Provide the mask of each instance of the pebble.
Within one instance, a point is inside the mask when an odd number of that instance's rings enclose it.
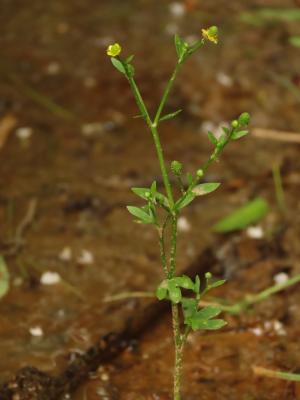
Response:
[[[218,72],[216,76],[217,82],[221,85],[225,87],[231,87],[233,85],[233,81],[231,77],[223,72]]]
[[[262,239],[264,236],[264,232],[261,226],[251,226],[247,228],[246,232],[247,236],[253,239]]]
[[[89,265],[94,263],[94,257],[92,253],[90,251],[83,249],[81,252],[80,256],[77,258],[77,262],[80,264],[85,265]]]
[[[67,246],[62,249],[62,250],[59,254],[58,258],[62,261],[64,262],[68,262],[71,261],[72,257],[72,249],[69,247]]]
[[[40,279],[40,283],[44,285],[53,285],[58,283],[62,280],[61,279],[60,275],[56,272],[55,272],[48,271],[43,273]]]
[[[36,326],[29,328],[29,331],[32,336],[36,337],[40,337],[44,335],[44,333],[41,327],[39,326]]]
[[[282,284],[286,282],[289,278],[288,274],[287,274],[283,272],[276,274],[273,278],[274,282],[277,284]]]
[[[175,17],[182,17],[184,16],[186,12],[186,8],[185,8],[184,4],[183,4],[179,2],[174,2],[169,5],[169,7],[170,13]]]
[[[30,127],[21,127],[16,130],[16,136],[21,140],[27,140],[31,137],[33,133],[33,129]]]
[[[186,217],[179,217],[177,224],[178,230],[178,231],[185,232],[186,232],[190,231],[191,227],[190,223],[189,222]]]

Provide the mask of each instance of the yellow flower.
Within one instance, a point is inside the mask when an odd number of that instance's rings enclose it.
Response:
[[[109,45],[106,52],[107,52],[107,55],[111,57],[115,57],[119,55],[120,54],[122,49],[121,47],[118,43],[114,43],[116,44]]]
[[[218,43],[218,28],[215,26],[213,26],[207,29],[202,29],[202,34],[203,38],[212,42],[216,44]]]

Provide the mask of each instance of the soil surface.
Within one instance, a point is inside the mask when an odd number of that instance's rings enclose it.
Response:
[[[138,303],[135,299],[103,304],[103,297],[124,292],[154,290],[162,278],[156,234],[152,228],[134,224],[124,206],[139,203],[129,187],[149,185],[155,178],[162,187],[151,137],[140,119],[133,118],[138,112],[125,79],[113,69],[105,51],[108,44],[119,41],[125,54],[135,54],[136,77],[149,108],[153,113],[175,61],[173,34],[178,32],[189,40],[199,36],[201,28],[214,24],[220,26],[221,38],[219,46],[208,45],[184,66],[167,106],[169,112],[182,107],[183,111],[174,122],[166,122],[161,133],[167,159],[183,161],[187,171],[194,171],[205,161],[211,149],[206,133],[247,110],[252,116],[252,127],[300,132],[300,51],[289,44],[289,37],[299,34],[299,22],[274,20],[257,24],[245,23],[245,13],[253,13],[264,7],[283,7],[280,0],[216,1],[187,0],[178,2],[141,0],[79,1],[54,0],[46,3],[35,0],[25,4],[17,0],[2,0],[0,19],[0,252],[4,257],[11,276],[10,292],[0,301],[0,382],[6,381],[22,367],[32,366],[54,376],[64,371],[77,354],[81,354],[97,342],[100,336],[120,329],[128,317],[134,315]],[[229,146],[218,164],[209,170],[207,179],[222,182],[222,187],[213,195],[195,202],[183,212],[178,247],[178,269],[184,271],[207,247],[216,254],[218,262],[206,267],[217,276],[227,278],[229,283],[213,294],[233,301],[269,287],[280,272],[292,276],[300,273],[300,145],[250,136]],[[216,333],[195,333],[191,335],[185,352],[183,394],[184,400],[265,400],[300,399],[300,384],[256,377],[252,369],[253,365],[300,373],[300,299],[299,284],[238,316],[223,315],[229,326]],[[171,400],[173,352],[169,317],[153,321],[153,327],[111,363],[100,366],[87,382],[68,397],[77,400],[111,399],[138,400]],[[263,196],[270,204],[270,213],[260,224],[264,234],[260,239],[251,238],[248,231],[224,236],[213,234],[211,227],[222,217],[256,196]],[[277,206],[272,173],[274,163],[280,165],[285,193],[286,213],[283,218]],[[296,1],[285,0],[285,8],[299,7]],[[59,282],[46,285],[48,277]]]

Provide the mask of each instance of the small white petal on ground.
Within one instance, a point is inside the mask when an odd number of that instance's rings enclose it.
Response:
[[[33,133],[33,129],[30,127],[21,127],[16,130],[16,136],[21,140],[27,140],[31,137]]]
[[[90,251],[83,249],[81,252],[80,256],[77,258],[77,262],[80,264],[85,265],[93,264],[94,262],[94,257],[92,253]]]
[[[277,284],[281,284],[286,282],[289,278],[288,274],[287,274],[283,272],[276,274],[273,278],[274,282]]]
[[[58,283],[61,281],[61,277],[60,276],[57,272],[47,271],[43,273],[40,279],[40,283],[44,285],[53,285]]]
[[[29,331],[31,335],[36,337],[40,337],[44,335],[44,333],[41,327],[39,326],[36,326],[29,328]]]
[[[253,239],[262,239],[264,236],[264,232],[262,227],[260,226],[251,226],[247,228],[246,232],[247,236]]]

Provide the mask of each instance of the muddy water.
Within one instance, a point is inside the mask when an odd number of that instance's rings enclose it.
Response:
[[[200,27],[215,23],[220,26],[223,38],[219,47],[211,46],[188,63],[179,79],[167,109],[184,108],[183,112],[175,123],[166,123],[162,135],[168,159],[180,159],[191,172],[202,164],[210,148],[204,133],[209,123],[216,125],[245,110],[252,112],[253,126],[299,131],[299,98],[283,84],[289,79],[299,83],[299,51],[287,45],[288,36],[297,33],[297,24],[274,24],[257,28],[240,22],[239,15],[256,6],[281,6],[279,1],[252,1],[245,5],[238,1],[208,3],[188,1],[180,3],[141,1],[79,2],[55,1],[43,6],[36,0],[31,0],[29,8],[14,2],[3,1],[1,15],[1,119],[13,114],[19,127],[28,127],[33,131],[29,140],[20,140],[13,130],[0,151],[0,188],[1,247],[12,275],[10,294],[0,302],[0,374],[3,381],[22,366],[31,365],[53,373],[61,371],[68,364],[70,352],[81,352],[94,342],[99,335],[118,328],[126,316],[134,313],[134,301],[104,306],[101,299],[106,295],[135,290],[153,290],[161,278],[155,231],[133,224],[124,206],[138,202],[130,192],[130,186],[143,186],[160,177],[150,136],[140,120],[131,118],[137,112],[126,82],[112,68],[105,54],[106,45],[118,39],[123,45],[125,53],[136,53],[137,79],[152,111],[174,62],[173,34],[176,30],[188,37],[199,33]],[[288,266],[290,273],[299,273],[299,217],[291,211],[299,209],[299,147],[251,138],[241,143],[233,144],[224,156],[222,162],[210,171],[208,179],[221,181],[224,187],[214,196],[203,199],[185,212],[186,221],[179,237],[178,262],[180,270],[189,264],[205,246],[215,241],[209,227],[219,218],[254,195],[263,195],[272,203],[273,210],[264,224],[265,230],[271,233],[278,218],[270,169],[272,161],[282,162],[288,209],[288,227],[283,238],[284,258],[268,267],[253,263],[254,272],[232,273],[232,283],[225,289],[224,296],[241,296],[243,291],[254,292],[270,284],[275,273]],[[186,399],[216,398],[245,399],[297,399],[298,386],[254,379],[250,366],[255,363],[291,370],[299,369],[297,294],[280,296],[280,315],[276,302],[268,304],[267,315],[260,307],[254,323],[259,325],[264,318],[271,320],[283,319],[284,310],[291,308],[284,337],[268,333],[260,337],[240,328],[249,322],[238,319],[230,319],[232,331],[211,336],[193,335],[186,354]],[[119,360],[78,392],[75,399],[112,398],[166,398],[170,395],[172,351],[167,320],[140,343],[136,353],[128,352]],[[32,199],[37,201],[36,213],[24,235],[23,247],[13,255],[16,230],[23,220]],[[40,285],[40,277],[46,272],[57,272],[62,280],[56,285]],[[154,345],[161,336],[161,351]]]

